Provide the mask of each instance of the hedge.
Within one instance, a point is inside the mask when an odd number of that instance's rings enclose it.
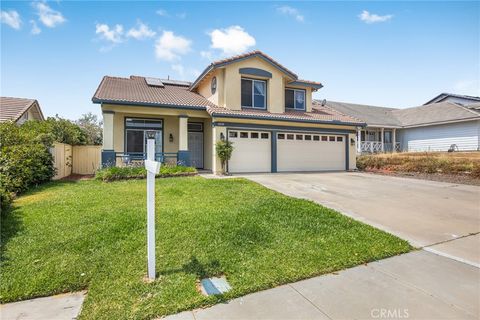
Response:
[[[128,166],[126,167],[109,167],[101,169],[96,172],[95,179],[104,181],[108,182],[109,181],[121,180],[130,179],[142,179],[146,178],[147,172],[144,167],[134,166]],[[196,175],[197,171],[196,168],[178,165],[162,165],[159,173],[156,177],[164,177],[181,176]]]

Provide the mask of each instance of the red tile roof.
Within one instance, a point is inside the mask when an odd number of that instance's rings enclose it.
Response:
[[[115,77],[105,76],[102,80],[93,97],[92,101],[96,103],[117,103],[140,104],[157,105],[186,107],[204,109],[205,107],[213,104],[205,98],[197,93],[188,90],[189,87],[184,85],[176,85],[170,84],[166,81],[163,87],[148,86],[145,80],[145,77],[135,76],[128,78]]]
[[[0,97],[0,122],[9,121],[9,120],[16,121],[37,101],[35,99],[31,99],[8,97]],[[40,110],[40,116],[43,120],[43,116]]]
[[[296,121],[302,121],[318,123],[334,123],[363,124],[360,120],[345,115],[328,107],[315,104],[312,112],[289,111],[283,113],[271,113],[267,111],[257,110],[232,110],[217,106],[199,94],[188,90],[188,85],[169,85],[166,80],[163,87],[157,86],[149,86],[146,82],[144,77],[132,76],[129,78],[122,78],[105,76],[92,99],[94,103],[113,103],[133,105],[146,105],[170,107],[181,107],[205,110],[213,117],[228,117]]]
[[[363,125],[363,121],[354,118],[343,114],[325,106],[316,105],[312,108],[312,112],[294,111],[287,111],[283,113],[273,113],[263,110],[232,110],[216,106],[217,107],[207,107],[207,112],[214,117],[230,117],[276,120],[280,120],[319,123],[328,123],[337,124],[341,123],[357,125]]]

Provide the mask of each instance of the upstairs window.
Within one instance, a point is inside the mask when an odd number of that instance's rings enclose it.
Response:
[[[246,79],[242,78],[241,83],[241,103],[242,107],[247,108],[266,109],[266,82],[261,80]]]
[[[298,110],[305,111],[305,90],[297,89],[286,89],[285,92],[285,108],[288,109]]]

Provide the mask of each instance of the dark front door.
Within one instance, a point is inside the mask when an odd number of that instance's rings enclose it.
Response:
[[[204,139],[203,134],[203,123],[189,123],[188,142],[188,149],[190,152],[191,162],[193,167],[198,168],[203,168],[204,166],[203,140]]]

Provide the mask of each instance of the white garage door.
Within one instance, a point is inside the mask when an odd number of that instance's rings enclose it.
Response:
[[[345,136],[336,135],[320,134],[286,133],[277,133],[277,172],[294,171],[317,171],[340,170],[345,170],[346,166]]]
[[[230,130],[228,133],[228,140],[232,142],[234,148],[231,159],[229,160],[228,165],[229,172],[233,173],[252,172],[271,172],[271,136],[270,132],[239,130]]]

